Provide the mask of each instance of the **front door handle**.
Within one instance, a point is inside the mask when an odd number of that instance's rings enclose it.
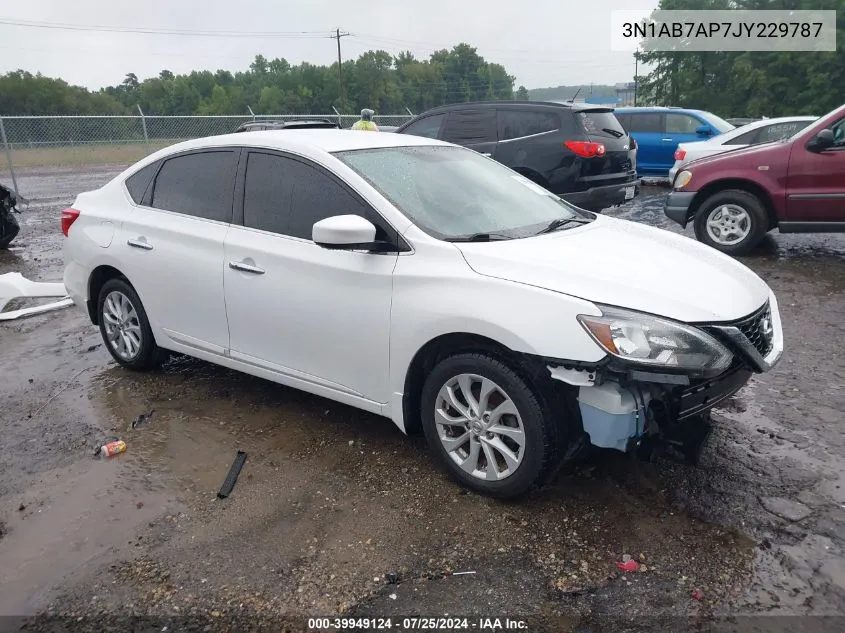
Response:
[[[667,142],[671,142],[675,139],[669,138],[663,138],[662,141]]]
[[[138,248],[145,250],[152,250],[153,246],[144,240],[138,240],[130,239],[126,242],[128,246]]]
[[[255,274],[264,274],[265,270],[256,266],[255,266],[241,262],[236,262],[230,261],[228,266],[232,269]]]
[[[482,155],[488,157],[492,157],[492,153],[482,153]]]

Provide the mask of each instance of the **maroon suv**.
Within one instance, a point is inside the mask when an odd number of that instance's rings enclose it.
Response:
[[[845,232],[845,106],[842,106],[805,128],[795,135],[782,141],[753,146],[689,162],[677,175],[664,207],[665,214],[684,228],[692,220],[697,239],[725,253],[739,256],[753,249],[768,231],[777,228],[783,233],[822,233]]]

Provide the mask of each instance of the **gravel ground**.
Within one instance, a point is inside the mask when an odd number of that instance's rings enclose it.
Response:
[[[179,358],[153,374],[132,374],[116,367],[84,314],[73,308],[0,325],[3,373],[0,399],[0,616],[31,616],[26,631],[91,630],[307,630],[307,616],[393,618],[393,629],[408,615],[470,617],[468,629],[484,630],[482,618],[526,618],[532,631],[678,631],[729,615],[771,627],[794,622],[785,616],[845,615],[845,414],[845,361],[829,347],[845,333],[845,239],[841,236],[772,236],[746,261],[778,294],[786,330],[787,354],[775,371],[757,378],[714,414],[715,425],[698,466],[634,462],[615,454],[601,455],[521,502],[501,503],[462,491],[435,466],[421,438],[405,438],[390,421],[199,361]],[[38,282],[61,280],[60,210],[79,192],[99,186],[118,171],[102,167],[88,171],[40,170],[17,175],[22,192],[33,202],[20,217],[22,229],[10,252],[0,252],[0,273],[17,271]],[[665,190],[649,187],[631,204],[607,213],[674,230],[660,209]],[[249,455],[233,494],[223,501],[214,496],[239,449]],[[128,452],[109,461],[93,459],[93,449],[109,434],[127,441]],[[829,622],[841,631],[845,621],[803,618],[805,631]],[[640,561],[638,573],[616,569],[624,556]],[[0,617],[0,630],[18,630],[19,620]],[[131,422],[152,411],[135,429]]]

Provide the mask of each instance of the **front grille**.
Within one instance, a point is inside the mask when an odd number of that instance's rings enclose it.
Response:
[[[774,331],[770,306],[768,300],[765,305],[759,310],[749,317],[733,324],[748,340],[760,354],[762,357],[766,357],[771,351],[773,347]]]

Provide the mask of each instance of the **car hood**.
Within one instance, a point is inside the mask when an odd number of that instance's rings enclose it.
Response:
[[[723,152],[713,156],[708,156],[693,160],[685,165],[686,170],[695,167],[700,167],[708,164],[714,161],[725,160],[729,155],[732,159],[740,156],[744,156],[748,157],[766,152],[781,142],[776,141],[767,143],[755,145]]]
[[[766,283],[748,268],[732,258],[692,239],[663,230],[621,220],[601,216],[589,224],[534,237],[481,243],[456,243],[470,267],[479,274],[542,288],[595,302],[651,313],[689,323],[728,321],[745,317],[760,307],[768,298],[770,291]]]

